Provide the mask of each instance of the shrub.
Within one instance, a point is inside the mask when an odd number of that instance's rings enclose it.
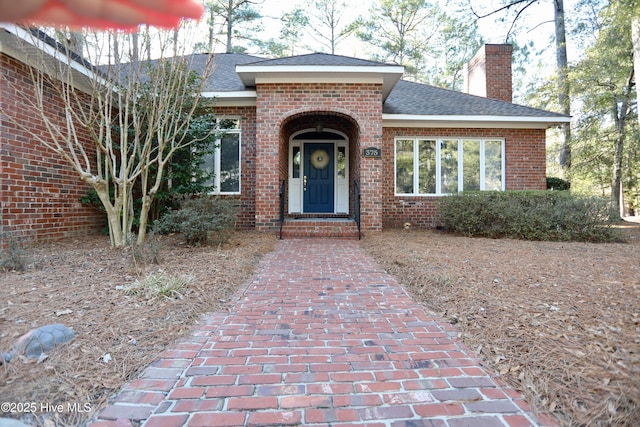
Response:
[[[599,242],[620,240],[618,233],[611,227],[612,223],[609,217],[609,202],[603,198],[575,196],[565,191],[509,191],[505,192],[470,192],[441,198],[438,214],[446,230],[472,236],[480,236],[496,238],[504,237],[528,240],[583,241]]]
[[[4,240],[6,244],[4,249],[0,248],[0,271],[25,271],[31,263],[31,258],[26,248],[26,246],[21,240],[10,235],[5,235]]]
[[[149,264],[155,264],[157,265],[161,263],[161,247],[158,242],[156,234],[154,230],[151,230],[148,234],[144,244],[138,244],[136,243],[132,245],[132,256],[134,264],[137,267]]]
[[[179,209],[167,212],[155,223],[154,228],[160,233],[165,234],[173,232],[181,233],[189,244],[220,244],[226,242],[230,237],[234,229],[237,216],[237,208],[230,201],[208,196],[200,196],[193,198],[182,199]]]
[[[547,190],[556,190],[561,191],[570,190],[571,184],[569,181],[560,178],[554,177],[547,177],[546,180],[546,186]]]

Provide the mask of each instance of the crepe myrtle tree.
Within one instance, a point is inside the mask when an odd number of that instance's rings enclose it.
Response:
[[[154,31],[152,44],[138,44],[139,37],[120,33],[85,33],[84,38],[92,48],[81,57],[49,37],[42,30],[23,30],[24,47],[31,60],[28,69],[31,87],[14,88],[23,92],[21,98],[33,115],[43,122],[47,132],[38,133],[8,110],[1,113],[36,140],[63,158],[75,171],[82,180],[94,189],[106,214],[112,247],[123,247],[132,242],[134,222],[138,225],[136,243],[142,244],[145,238],[150,209],[163,183],[163,179],[175,153],[210,136],[215,130],[212,125],[210,132],[202,132],[202,114],[207,111],[201,98],[203,85],[214,71],[210,55],[180,55],[174,32]],[[57,112],[51,109],[52,94],[59,102]],[[154,49],[154,60],[143,51],[148,46]],[[140,209],[134,210],[134,198],[139,199]],[[119,55],[113,55],[115,45],[119,46]]]

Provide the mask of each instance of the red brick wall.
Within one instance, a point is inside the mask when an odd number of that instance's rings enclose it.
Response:
[[[283,125],[290,117],[310,112],[332,112],[349,117],[359,124],[359,134],[357,140],[349,140],[357,148],[356,157],[349,160],[358,166],[359,176],[351,176],[351,180],[358,179],[361,183],[362,201],[362,227],[366,230],[382,230],[382,203],[380,187],[382,175],[382,163],[377,159],[359,158],[360,147],[380,146],[382,130],[382,88],[380,84],[352,84],[322,83],[304,84],[290,83],[288,84],[257,84],[257,95],[256,157],[261,160],[256,164],[256,229],[266,231],[275,227],[279,216],[278,192],[280,183],[286,173],[286,164],[287,142],[283,134]]]
[[[383,135],[383,151],[384,175],[382,188],[383,194],[383,228],[397,228],[402,226],[404,222],[411,222],[413,227],[432,228],[436,226],[436,214],[437,196],[394,196],[394,137],[458,137],[499,138],[505,140],[505,174],[507,190],[540,190],[546,188],[546,153],[545,149],[546,131],[538,129],[457,129],[437,128],[433,129],[417,128],[384,128]]]
[[[466,85],[466,92],[471,94],[504,101],[508,102],[512,102],[512,56],[513,46],[510,44],[487,44],[482,47],[470,61],[466,65],[467,76]]]
[[[80,203],[79,198],[88,192],[89,187],[81,181],[76,172],[58,155],[45,147],[31,135],[35,132],[46,138],[48,134],[38,114],[29,109],[24,98],[32,87],[26,68],[16,60],[1,53],[0,58],[0,101],[3,111],[7,111],[19,120],[29,124],[30,131],[26,132],[20,129],[6,117],[0,117],[0,207],[1,223],[0,233],[4,236],[24,237],[36,241],[51,241],[97,232],[105,223],[104,214]],[[47,105],[47,113],[54,117],[58,116],[62,110],[61,101],[52,94]],[[82,136],[88,142],[86,133]]]
[[[255,207],[256,185],[256,176],[255,172],[256,164],[256,107],[215,107],[214,112],[218,117],[229,116],[240,117],[241,129],[241,195],[220,196],[222,197],[236,200],[239,208],[239,214],[237,227],[241,229],[253,229],[255,226]]]

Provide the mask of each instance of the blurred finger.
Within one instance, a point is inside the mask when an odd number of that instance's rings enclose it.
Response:
[[[179,25],[182,17],[191,17],[197,15],[203,5],[193,0],[161,0],[155,3],[153,9],[146,9],[146,4],[154,3],[147,0],[135,0],[131,1],[123,0],[54,0],[48,2],[42,10],[33,17],[32,21],[36,23],[42,23],[46,25],[66,25],[72,27],[82,27],[132,29],[143,23],[154,26],[173,28]],[[168,12],[158,11],[163,3],[167,8]],[[184,9],[180,9],[179,5],[185,5]]]
[[[0,0],[0,22],[17,22],[34,15],[39,10],[43,7],[47,0]]]
[[[130,3],[134,5],[140,6],[148,10],[155,10],[166,14],[184,17],[184,18],[199,19],[202,15],[204,11],[204,7],[201,1],[197,0],[131,0]]]

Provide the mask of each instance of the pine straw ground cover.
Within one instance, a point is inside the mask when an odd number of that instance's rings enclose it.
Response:
[[[27,363],[17,359],[0,367],[0,402],[35,403],[38,415],[23,414],[22,419],[34,425],[55,426],[81,426],[93,416],[122,384],[133,379],[170,344],[191,331],[204,313],[223,310],[230,295],[250,277],[259,258],[274,248],[275,239],[273,235],[237,232],[228,243],[220,247],[188,247],[175,238],[162,236],[154,251],[146,249],[144,259],[151,260],[154,253],[160,256],[160,264],[142,263],[141,252],[136,251],[135,263],[132,249],[112,250],[106,237],[90,237],[62,243],[26,248],[33,265],[24,272],[0,272],[0,351],[8,351],[15,339],[32,328],[52,323],[63,323],[75,330],[76,336],[69,344],[56,348],[43,363]],[[127,288],[138,280],[161,271],[173,277],[190,276],[191,281],[175,293],[171,289],[163,291],[172,298],[151,297],[143,292],[130,292]],[[74,405],[85,412],[69,411],[67,404]],[[0,416],[18,418],[22,414],[9,414],[0,412]],[[58,405],[63,405],[60,414],[55,409]]]
[[[458,327],[460,338],[482,358],[488,368],[520,390],[539,413],[551,414],[564,426],[640,426],[640,230],[635,227],[626,229],[627,243],[602,244],[538,242],[459,237],[430,231],[390,231],[366,238],[362,244],[388,271],[396,276],[417,300]]]
[[[465,238],[427,231],[405,230],[366,236],[362,243],[388,271],[396,275],[424,306],[457,324],[462,339],[482,357],[489,368],[522,391],[539,412],[552,414],[565,425],[640,425],[640,229],[630,230],[628,244],[549,243]],[[106,238],[90,238],[27,249],[34,265],[25,272],[0,273],[0,351],[6,351],[17,337],[33,327],[60,322],[72,327],[78,335],[72,342],[51,352],[48,359],[39,364],[16,361],[0,367],[0,401],[91,404],[89,413],[47,411],[25,419],[36,425],[77,426],[91,418],[123,383],[136,377],[167,345],[190,332],[203,313],[226,309],[226,298],[249,278],[258,259],[274,247],[275,236],[255,233],[236,233],[230,243],[220,248],[189,248],[170,238],[161,238],[160,265],[135,265],[131,250],[111,250]],[[186,288],[179,291],[183,299],[145,299],[120,288],[159,270],[178,276],[194,276]]]

